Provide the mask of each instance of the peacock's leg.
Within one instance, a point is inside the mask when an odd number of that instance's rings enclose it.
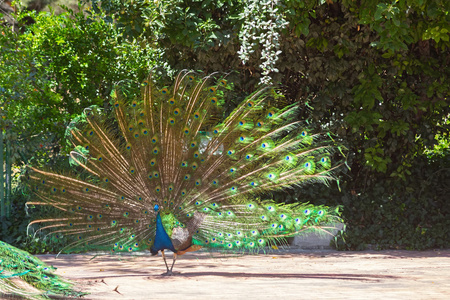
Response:
[[[167,264],[165,255],[164,250],[161,250],[162,256],[165,263],[167,269],[167,273],[162,274],[164,275],[168,274],[170,270],[169,269],[168,264]]]
[[[175,252],[173,255],[173,261],[172,265],[170,269],[171,274],[176,260],[177,259],[177,255]]]
[[[166,259],[165,255],[164,250],[161,250],[162,256],[164,260],[167,270],[167,272],[162,274],[164,276],[172,276],[173,274],[172,269],[173,271],[173,266],[174,266],[177,256],[174,252],[173,262],[171,268],[169,269]]]

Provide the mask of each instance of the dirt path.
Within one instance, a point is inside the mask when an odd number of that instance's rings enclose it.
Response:
[[[93,255],[60,255],[57,259],[50,255],[38,256],[44,261],[58,268],[57,273],[72,280],[77,283],[77,288],[90,293],[84,299],[274,299],[402,299],[450,299],[450,250],[417,252],[409,251],[370,251],[360,252],[308,251],[291,249],[287,252],[263,255],[248,255],[235,257],[216,254],[214,258],[208,253],[190,253],[179,258],[174,269],[178,274],[172,277],[160,276],[166,270],[161,256],[153,257],[148,255],[132,256],[114,256],[106,255],[94,257]]]

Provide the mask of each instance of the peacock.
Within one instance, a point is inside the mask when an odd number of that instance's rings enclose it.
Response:
[[[61,296],[78,295],[73,291],[71,283],[61,278],[52,272],[56,269],[47,265],[37,258],[24,251],[10,245],[4,242],[0,241],[0,296],[5,295],[12,295],[24,297],[30,299],[46,299],[50,296]],[[24,281],[32,287],[28,286],[22,282]],[[23,281],[17,280],[18,277]]]
[[[264,199],[271,192],[312,182],[327,183],[335,179],[334,173],[341,163],[330,161],[339,147],[329,134],[313,133],[306,122],[298,120],[299,106],[292,104],[280,109],[273,106],[276,91],[263,87],[247,97],[230,113],[222,108],[231,85],[224,76],[210,75],[204,76],[184,70],[176,76],[173,85],[157,87],[154,74],[150,74],[136,89],[138,95],[129,96],[119,85],[111,94],[111,115],[94,106],[85,109],[83,113],[68,129],[74,149],[70,154],[70,159],[81,171],[65,174],[31,168],[28,176],[31,188],[39,199],[29,204],[51,206],[58,210],[57,216],[30,222],[42,224],[41,230],[49,230],[57,237],[70,239],[65,250],[101,249],[114,252],[149,250],[153,256],[161,252],[167,271],[164,275],[172,275],[173,267],[178,255],[204,248],[228,251],[256,252],[280,245],[287,238],[311,229],[325,229],[339,218],[338,210],[324,206],[315,206],[307,203],[280,204]],[[174,253],[172,265],[168,265],[165,255],[167,249]]]

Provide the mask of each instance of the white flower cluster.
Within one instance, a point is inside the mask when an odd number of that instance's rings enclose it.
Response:
[[[260,66],[263,71],[260,83],[265,84],[271,84],[272,78],[268,75],[272,72],[279,72],[275,66],[281,52],[279,39],[281,30],[285,28],[288,23],[278,9],[279,0],[250,0],[245,2],[246,4],[242,17],[245,19],[240,34],[241,46],[238,52],[239,56],[244,64],[248,62],[250,56],[258,46],[262,46],[261,55],[261,62]]]

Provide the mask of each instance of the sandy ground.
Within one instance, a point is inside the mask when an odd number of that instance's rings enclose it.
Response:
[[[77,289],[89,293],[84,299],[280,299],[450,299],[450,250],[427,251],[423,252],[407,251],[382,251],[342,252],[327,250],[291,250],[268,254],[236,256],[226,256],[204,252],[190,253],[179,257],[175,265],[176,275],[169,277],[159,275],[166,270],[161,256],[152,257],[148,255],[127,256],[60,255],[57,259],[51,255],[39,255],[41,259],[58,268],[57,273],[75,282]],[[171,262],[172,255],[168,253],[168,257]]]

